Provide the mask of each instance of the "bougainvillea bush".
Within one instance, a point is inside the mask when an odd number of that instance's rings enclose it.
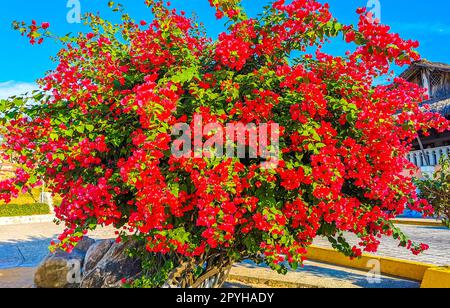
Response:
[[[85,17],[89,32],[72,37],[58,37],[63,47],[56,57],[57,67],[38,81],[41,90],[28,98],[16,98],[3,102],[4,154],[15,159],[24,167],[17,170],[17,179],[0,182],[1,196],[5,200],[44,181],[52,193],[63,196],[62,204],[55,209],[57,218],[67,226],[58,246],[70,250],[83,235],[99,226],[115,226],[119,236],[130,233],[145,243],[147,251],[193,258],[212,252],[224,254],[236,261],[247,257],[263,261],[282,273],[286,261],[294,268],[303,262],[307,247],[319,236],[327,237],[336,249],[351,257],[377,250],[381,235],[391,236],[416,254],[427,248],[425,244],[411,243],[389,220],[408,208],[432,215],[432,209],[426,201],[419,200],[410,177],[403,172],[414,167],[404,158],[417,131],[446,130],[449,126],[447,120],[417,105],[425,98],[424,89],[398,78],[388,85],[374,86],[374,81],[388,74],[393,64],[404,66],[419,58],[416,42],[404,40],[376,21],[363,9],[358,10],[358,25],[345,25],[333,18],[328,5],[312,0],[277,1],[264,8],[257,18],[249,18],[238,1],[209,1],[217,12],[216,17],[225,21],[228,29],[215,40],[209,38],[200,24],[162,2],[146,0],[152,15],[151,21],[134,21],[118,7],[123,22],[116,25],[90,13]],[[172,128],[178,122],[190,123],[195,115],[201,115],[205,123],[277,123],[280,127],[279,164],[274,168],[261,168],[262,159],[220,158],[209,155],[176,158],[171,154]],[[49,24],[15,22],[14,26],[33,43],[40,43],[47,38],[58,38],[49,32]],[[339,40],[348,46],[346,55],[335,56],[322,52],[324,46]],[[344,238],[347,232],[356,234],[361,243],[354,247]]]

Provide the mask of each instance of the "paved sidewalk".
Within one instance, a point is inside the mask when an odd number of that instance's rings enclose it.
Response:
[[[60,226],[57,226],[52,223],[41,223],[35,224],[0,226],[0,269],[23,267],[36,267],[48,252],[47,248],[51,240],[55,238],[64,229]],[[433,227],[401,225],[400,228],[415,241],[426,243],[430,245],[430,249],[421,255],[415,256],[407,250],[398,246],[395,240],[387,238],[383,238],[380,246],[379,255],[399,258],[409,260],[434,264],[439,265],[450,265],[450,230],[443,227]],[[98,239],[115,237],[112,229],[103,229],[96,231],[88,235]],[[326,239],[317,239],[315,245],[329,247],[329,245]],[[353,243],[356,243],[356,238],[349,235]]]
[[[48,253],[48,249],[50,242],[56,238],[62,232],[64,228],[56,225],[52,222],[45,223],[14,225],[0,226],[0,269],[8,269],[20,267],[36,267]],[[100,229],[93,232],[89,236],[96,239],[100,239],[115,238],[113,229]]]
[[[419,288],[421,283],[403,279],[390,277],[382,275],[374,279],[365,271],[347,268],[311,261],[305,261],[305,266],[295,271],[291,270],[285,275],[280,275],[269,268],[262,265],[257,265],[250,261],[248,261],[235,265],[232,269],[230,275],[231,280],[243,281],[245,283],[251,283],[270,287],[309,288]]]
[[[443,227],[417,226],[403,225],[399,225],[399,228],[414,241],[427,244],[431,247],[428,250],[417,256],[415,256],[405,248],[398,246],[398,242],[391,238],[383,237],[378,251],[376,255],[389,257],[393,257],[406,260],[427,263],[441,266],[450,265],[450,229]],[[314,243],[315,245],[323,247],[331,247],[327,239],[323,238],[317,238]],[[358,239],[353,234],[348,234],[347,237],[353,245],[358,243]]]
[[[367,272],[333,266],[316,262],[306,261],[305,267],[296,271],[291,271],[286,275],[280,275],[273,271],[265,267],[248,262],[235,265],[232,270],[230,278],[223,288],[264,288],[271,287],[284,288],[288,287],[299,288],[420,288],[420,283],[401,279],[384,276],[380,276],[378,281],[373,281],[368,279]],[[0,288],[32,288],[35,268],[31,267],[21,267],[17,268],[0,270]]]
[[[0,268],[0,289],[9,288],[33,288],[34,280],[35,268],[23,267],[18,268],[2,270]]]
[[[0,226],[0,287],[4,286],[31,287],[34,269],[47,254],[49,242],[62,232],[63,228],[52,223],[40,223],[20,225]],[[358,288],[363,287],[368,288],[386,287],[417,288],[419,283],[383,276],[380,284],[372,284],[368,281],[366,272],[338,267],[315,262],[307,261],[305,268],[290,272],[287,276],[280,276],[269,269],[246,262],[235,266],[232,273],[236,275],[258,278],[256,283],[251,281],[243,282],[243,286],[259,285],[263,282],[280,280],[306,287],[345,287]],[[450,263],[450,230],[438,227],[418,227],[405,225],[399,227],[415,240],[430,244],[430,250],[422,256],[414,256],[403,249],[398,247],[394,240],[383,239],[379,254],[382,255],[442,265]],[[114,237],[113,229],[102,229],[88,235],[94,238],[101,239]],[[318,238],[315,245],[328,246],[327,241]],[[230,287],[236,285],[232,283]]]

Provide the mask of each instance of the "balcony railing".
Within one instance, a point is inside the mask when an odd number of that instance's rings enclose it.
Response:
[[[426,149],[424,150],[425,154],[425,157],[421,150],[417,151],[410,152],[407,156],[407,158],[410,162],[419,167],[429,166],[428,165],[426,158],[427,156],[428,158],[429,165],[434,166],[438,165],[440,158],[445,155],[446,157],[450,156],[450,146],[443,146],[445,147],[441,147]]]

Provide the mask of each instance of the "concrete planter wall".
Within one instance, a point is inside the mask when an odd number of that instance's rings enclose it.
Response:
[[[51,222],[54,220],[55,216],[51,214],[49,215],[37,215],[29,216],[9,217],[0,217],[0,226],[3,225],[9,225],[35,223]]]

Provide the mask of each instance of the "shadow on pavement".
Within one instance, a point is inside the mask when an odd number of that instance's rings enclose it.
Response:
[[[49,252],[48,248],[53,238],[31,237],[29,239],[17,241],[0,242],[0,269],[7,269],[21,267],[36,267]]]
[[[338,267],[318,262],[314,262],[314,264],[305,264],[305,266],[295,271],[301,277],[302,274],[319,278],[340,280],[348,282],[358,287],[367,288],[416,288],[420,287],[420,282],[407,280],[381,275],[379,281],[374,282],[370,282],[366,272],[342,267]],[[265,265],[257,265],[250,261],[245,261],[240,265],[250,268],[259,268],[264,267],[269,268]]]
[[[295,271],[299,276],[306,275],[318,278],[340,280],[348,282],[356,286],[367,288],[418,288],[420,283],[386,276],[380,276],[380,283],[370,283],[365,272],[351,269],[337,267],[320,263],[314,262],[308,263],[302,268]],[[31,237],[25,240],[10,241],[0,242],[0,270],[19,268],[30,268],[38,266],[48,253],[48,248],[53,237]],[[246,261],[240,264],[247,268],[268,268],[264,265],[257,265],[250,261]]]

